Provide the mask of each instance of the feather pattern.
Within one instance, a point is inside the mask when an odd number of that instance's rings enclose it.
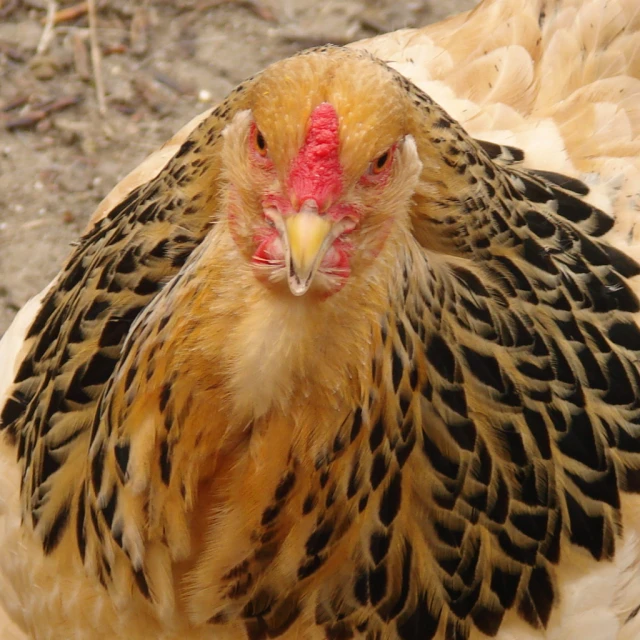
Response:
[[[99,208],[57,279],[23,310],[1,342],[0,407],[1,525],[0,599],[13,627],[33,637],[226,638],[557,638],[635,638],[639,627],[640,351],[637,218],[640,159],[640,9],[633,0],[486,0],[473,11],[421,30],[404,30],[346,47],[321,47],[275,65],[236,88],[220,106],[196,119],[119,186]],[[361,176],[369,161],[401,137],[395,174],[375,206],[391,213],[384,245],[374,258],[358,258],[346,287],[326,300],[280,296],[258,282],[229,226],[230,185],[245,181],[238,138],[248,113],[260,120],[275,160],[284,166],[301,145],[309,113],[325,100],[339,112],[344,175]]]

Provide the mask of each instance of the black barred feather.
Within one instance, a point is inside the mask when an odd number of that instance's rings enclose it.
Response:
[[[255,523],[238,531],[238,537],[249,536],[249,552],[234,559],[216,558],[216,544],[207,546],[197,578],[210,580],[197,596],[214,605],[202,624],[241,623],[252,638],[282,637],[304,617],[329,638],[470,639],[473,629],[494,637],[510,611],[532,628],[545,629],[558,600],[557,571],[570,547],[599,562],[613,559],[619,541],[621,492],[640,492],[640,332],[634,316],[640,305],[628,279],[640,274],[638,263],[605,240],[614,219],[585,201],[589,189],[578,179],[523,167],[519,149],[477,141],[409,81],[384,66],[385,77],[406,96],[406,134],[413,136],[422,159],[456,181],[456,193],[431,189],[426,169],[410,209],[410,229],[384,284],[386,301],[366,335],[370,361],[353,405],[334,415],[328,444],[315,451],[313,464],[303,465],[298,441],[283,453],[280,472],[265,481]],[[231,401],[212,384],[203,390],[196,379],[183,394],[175,372],[162,370],[161,356],[182,309],[174,303],[190,288],[205,254],[203,240],[227,233],[220,221],[220,134],[238,111],[250,108],[261,86],[260,75],[237,90],[191,133],[179,152],[154,179],[131,192],[81,239],[27,332],[27,350],[1,414],[0,425],[15,441],[22,474],[23,519],[32,522],[45,555],[56,555],[68,530],[83,564],[108,588],[115,588],[111,563],[129,572],[130,585],[152,606],[161,607],[162,582],[147,561],[151,549],[175,568],[183,559],[175,527],[189,526],[199,518],[188,485],[189,453],[195,467],[201,439],[188,440],[198,394],[212,393],[211,415]],[[132,486],[141,473],[137,432],[123,428],[149,383],[164,375],[151,404],[161,419],[149,449],[148,480]],[[380,65],[365,55],[327,46],[302,55],[335,59],[335,64]],[[67,460],[84,460],[83,474],[65,474]],[[142,521],[145,538],[134,541],[129,524]],[[222,386],[230,363],[215,362]],[[247,447],[244,439],[220,443],[220,447]],[[286,573],[277,569],[283,558],[292,565]],[[212,491],[203,470],[202,491]],[[181,515],[168,518],[167,503]]]

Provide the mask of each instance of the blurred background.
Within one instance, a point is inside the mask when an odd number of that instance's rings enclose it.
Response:
[[[39,0],[0,0],[0,336],[20,307],[54,277],[97,204],[119,180],[191,118],[224,97],[237,83],[274,61],[323,42],[342,44],[399,28],[421,26],[472,7],[475,0],[323,0],[151,0],[142,3],[129,0],[94,0],[90,2]],[[92,61],[98,56],[101,73],[97,75]]]

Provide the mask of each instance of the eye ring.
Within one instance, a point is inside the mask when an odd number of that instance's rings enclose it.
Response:
[[[268,153],[268,149],[266,141],[263,134],[258,128],[259,127],[254,127],[253,136],[254,147],[257,153],[262,157],[266,157]]]

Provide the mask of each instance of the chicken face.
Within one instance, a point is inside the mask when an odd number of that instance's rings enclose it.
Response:
[[[344,86],[337,92],[335,78],[332,86],[307,97],[303,108],[282,111],[279,96],[274,96],[270,111],[248,109],[238,113],[225,131],[223,161],[228,187],[226,211],[230,231],[237,245],[250,263],[257,278],[268,286],[287,289],[296,297],[311,292],[325,298],[342,289],[352,276],[360,273],[376,259],[396,223],[407,221],[409,203],[420,169],[416,146],[402,116],[391,121],[384,107],[376,114],[380,122],[359,122],[351,106],[363,97],[353,90],[350,104],[345,104]],[[361,134],[368,126],[377,126],[379,131],[368,140]],[[280,111],[280,122],[272,113]]]

